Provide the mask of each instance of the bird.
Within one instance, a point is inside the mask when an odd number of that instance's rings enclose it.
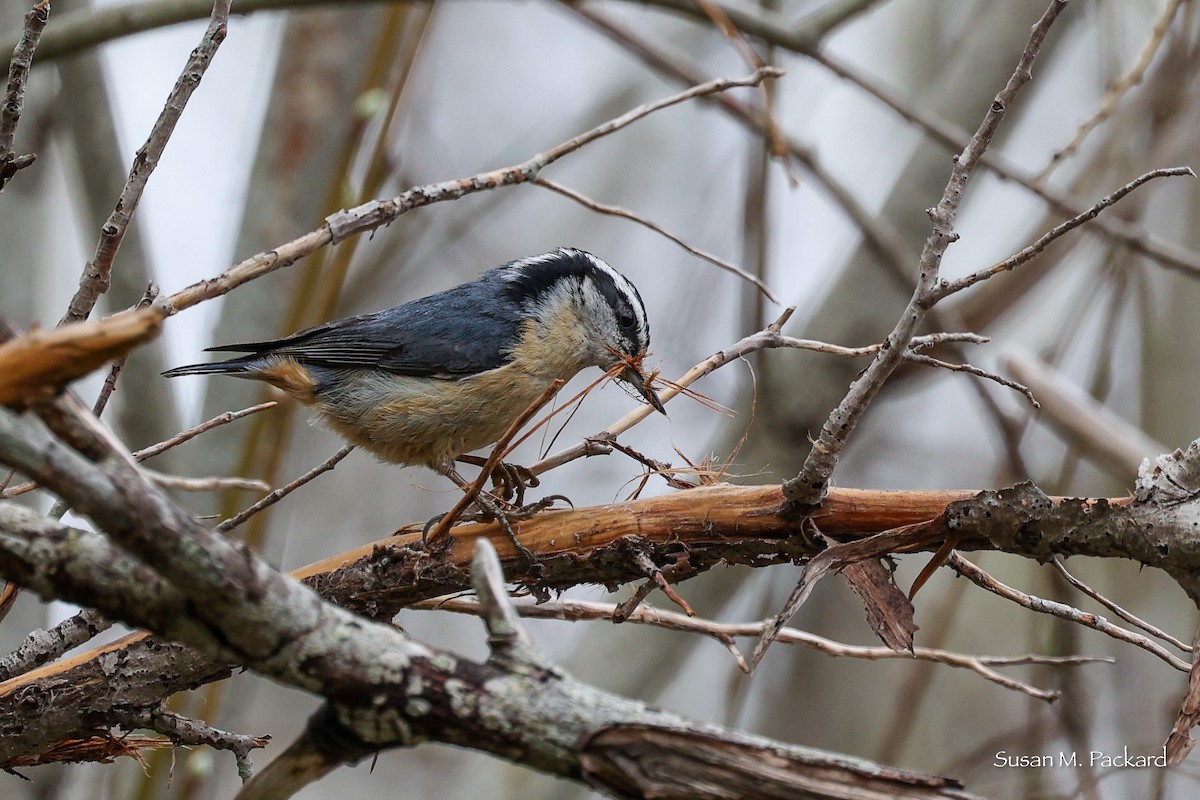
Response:
[[[214,346],[206,351],[243,353],[228,360],[177,367],[161,373],[166,377],[215,374],[265,381],[316,412],[317,418],[349,442],[387,462],[428,467],[466,489],[468,484],[456,470],[455,462],[482,463],[466,454],[496,442],[514,421],[558,381],[567,381],[589,366],[613,371],[659,413],[667,413],[641,366],[650,345],[649,323],[642,298],[633,283],[598,257],[577,248],[561,248],[539,255],[517,259],[489,270],[473,281],[384,310],[326,322],[279,339]]]

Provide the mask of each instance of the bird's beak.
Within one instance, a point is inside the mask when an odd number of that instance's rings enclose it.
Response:
[[[643,373],[636,366],[630,366],[618,377],[633,386],[640,395],[656,410],[666,415],[665,407],[654,390],[650,387]]]

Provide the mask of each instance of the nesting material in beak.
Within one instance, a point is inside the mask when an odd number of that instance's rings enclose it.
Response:
[[[666,415],[666,409],[654,390],[650,386],[646,380],[644,375],[638,367],[631,365],[618,377],[632,386],[656,411]]]

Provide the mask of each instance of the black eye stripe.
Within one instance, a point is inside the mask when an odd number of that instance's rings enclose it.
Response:
[[[509,300],[522,304],[534,301],[565,277],[577,279],[570,291],[581,301],[583,300],[583,282],[588,281],[611,308],[620,333],[622,347],[629,355],[639,355],[648,345],[649,332],[642,301],[636,287],[597,258],[583,251],[565,248],[553,252],[513,262],[497,269],[504,274],[506,295]]]

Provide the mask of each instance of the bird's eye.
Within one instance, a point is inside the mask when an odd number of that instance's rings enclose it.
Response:
[[[635,330],[637,324],[637,320],[635,315],[630,307],[622,307],[619,313],[619,324],[622,330],[627,331]]]

